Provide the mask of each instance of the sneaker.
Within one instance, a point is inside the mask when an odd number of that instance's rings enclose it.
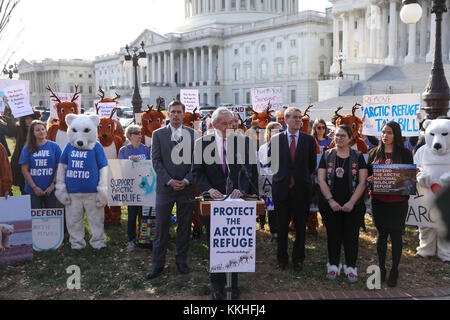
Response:
[[[344,264],[344,269],[346,277],[347,277],[348,281],[353,283],[357,281],[358,280],[357,269],[357,268],[348,267],[345,265]]]
[[[340,263],[339,268],[335,265],[330,265],[328,262],[327,264],[327,278],[331,280],[335,280],[340,274],[340,269],[341,271],[342,266]]]
[[[127,244],[127,251],[130,252],[134,250],[135,246],[135,245],[134,241],[129,241]]]

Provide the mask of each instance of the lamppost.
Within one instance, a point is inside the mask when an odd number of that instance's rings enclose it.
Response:
[[[440,116],[446,116],[449,109],[450,91],[443,67],[442,56],[441,31],[442,16],[444,12],[447,12],[446,4],[446,0],[433,0],[431,13],[436,14],[436,34],[435,49],[431,73],[426,88],[422,95],[422,97],[426,104],[426,106],[422,108],[426,113],[426,119],[435,119]],[[400,17],[403,22],[407,24],[417,23],[420,19],[422,15],[422,8],[417,2],[417,0],[403,0],[403,6],[400,13]]]
[[[13,67],[11,64],[7,70],[6,65],[5,63],[4,67],[3,71],[2,71],[4,75],[9,76],[9,79],[11,79],[13,78],[13,74],[17,74],[19,72],[17,66],[16,62]]]
[[[134,92],[132,97],[132,101],[133,111],[134,115],[141,112],[142,103],[142,99],[140,95],[139,89],[138,76],[138,66],[145,67],[148,65],[147,56],[144,46],[143,40],[140,45],[142,51],[138,52],[139,48],[135,46],[132,48],[132,52],[130,53],[128,44],[125,48],[127,52],[123,66],[125,70],[129,70],[134,66]]]
[[[337,62],[338,60],[339,65],[339,69],[338,78],[343,79],[344,77],[342,65],[345,60],[344,56],[342,51],[340,51],[338,57],[336,57]]]

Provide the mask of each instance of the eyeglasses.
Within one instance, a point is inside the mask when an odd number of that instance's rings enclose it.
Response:
[[[141,135],[141,131],[136,131],[138,132],[133,132],[129,134],[131,135]]]
[[[324,131],[325,127],[326,126],[318,126],[317,129],[319,130],[323,129]]]
[[[335,134],[336,138],[345,138],[349,137],[345,134],[336,134],[336,136]]]

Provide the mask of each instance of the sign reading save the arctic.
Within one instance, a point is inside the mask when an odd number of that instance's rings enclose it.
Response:
[[[238,199],[223,201],[212,201],[210,214],[211,218],[210,251],[210,273],[233,272],[255,272],[255,253],[256,239],[255,235],[256,207],[256,201],[245,201]]]
[[[361,109],[364,118],[363,131],[363,135],[381,136],[381,131],[383,126],[386,122],[393,121],[399,123],[404,137],[417,136],[419,135],[419,124],[418,115],[420,111],[421,101],[420,94],[398,94],[394,95],[372,95],[363,97],[363,105]]]

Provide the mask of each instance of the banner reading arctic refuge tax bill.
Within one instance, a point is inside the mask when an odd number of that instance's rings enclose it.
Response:
[[[363,126],[363,135],[381,136],[381,131],[383,126],[386,122],[393,121],[397,122],[400,126],[404,137],[417,136],[419,135],[419,124],[418,115],[420,111],[421,102],[421,98],[420,94],[398,94],[394,95],[371,95],[363,97],[363,105],[361,109],[364,121]]]
[[[256,201],[244,201],[240,199],[232,199],[225,201],[212,201],[210,211],[211,224],[210,233],[210,273],[231,272],[255,272],[255,264],[256,228],[255,224],[256,218]]]
[[[156,184],[156,174],[152,166],[152,161],[148,160],[140,160],[139,162],[135,162],[128,160],[108,160],[109,165],[108,182],[108,206],[148,206],[153,207],[155,206]]]

